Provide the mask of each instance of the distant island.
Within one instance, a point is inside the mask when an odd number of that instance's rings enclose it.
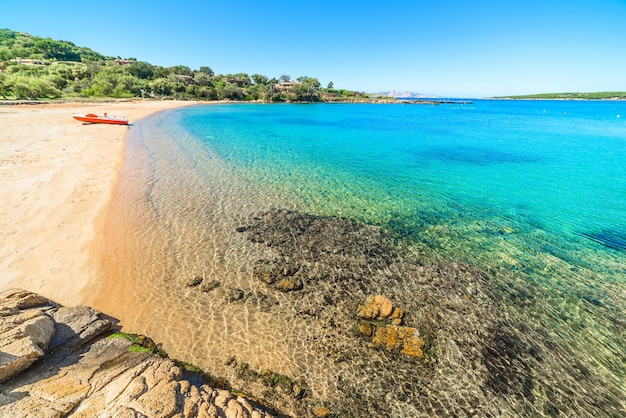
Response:
[[[525,95],[505,96],[495,97],[495,99],[528,100],[595,100],[626,100],[626,92],[591,92],[585,93],[574,92],[570,93],[548,93]]]

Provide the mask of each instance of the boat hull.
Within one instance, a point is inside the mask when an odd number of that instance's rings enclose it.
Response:
[[[124,118],[110,117],[106,116],[88,115],[73,115],[73,118],[79,121],[90,123],[115,124],[113,125],[127,125],[129,124],[128,120]]]

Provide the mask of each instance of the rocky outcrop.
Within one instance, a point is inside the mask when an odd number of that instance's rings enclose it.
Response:
[[[252,401],[223,389],[211,387],[201,380],[197,374],[192,374],[172,360],[152,354],[130,338],[107,338],[115,328],[112,319],[89,307],[62,307],[36,294],[16,289],[0,292],[0,417],[36,416],[41,417],[174,417],[270,417],[274,414]]]
[[[423,342],[420,337],[420,333],[417,328],[405,326],[400,326],[404,312],[401,308],[394,307],[391,300],[382,295],[375,295],[367,298],[363,304],[358,307],[357,311],[357,315],[361,320],[359,326],[360,334],[365,337],[372,337],[371,344],[374,347],[383,347],[391,351],[398,350],[403,354],[419,359],[423,358]]]

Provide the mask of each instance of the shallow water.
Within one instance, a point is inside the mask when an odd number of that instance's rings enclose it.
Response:
[[[171,356],[188,360],[215,373],[234,378],[223,360],[233,355],[258,370],[267,369],[306,380],[313,398],[340,403],[335,375],[347,368],[320,357],[310,340],[325,337],[300,315],[292,294],[278,293],[273,309],[263,309],[264,287],[252,276],[255,261],[270,257],[273,249],[252,243],[235,229],[250,222],[250,218],[271,208],[285,208],[322,216],[339,216],[382,227],[419,263],[427,265],[444,260],[460,261],[483,270],[503,317],[512,318],[574,353],[597,378],[589,379],[590,391],[606,392],[623,399],[626,373],[626,226],[626,120],[626,103],[541,101],[531,102],[477,101],[470,105],[236,105],[200,106],[157,114],[138,123],[128,135],[125,161],[108,224],[105,289],[97,299],[97,307],[118,318],[129,331],[147,334],[162,343]],[[186,285],[196,277],[220,283],[218,288],[204,293]],[[550,407],[538,412],[532,404],[526,413],[552,415]],[[466,384],[450,391],[462,393],[473,380],[468,376]],[[409,404],[398,401],[397,411],[410,411]],[[243,290],[243,300],[232,296],[235,289]],[[560,377],[548,374],[546,385]],[[609,416],[616,409],[600,409]],[[538,388],[533,398],[545,396]],[[487,415],[498,412],[477,408]]]

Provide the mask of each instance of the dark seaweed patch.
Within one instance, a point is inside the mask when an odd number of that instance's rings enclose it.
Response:
[[[488,378],[486,382],[488,387],[498,394],[517,394],[521,391],[524,397],[532,401],[534,397],[532,390],[533,386],[532,371],[527,359],[523,357],[532,350],[535,355],[536,350],[526,346],[518,336],[507,332],[494,326],[491,330],[492,340],[485,345],[482,350],[484,364],[489,372]]]
[[[465,164],[480,165],[512,163],[533,163],[538,162],[536,158],[527,155],[498,150],[475,147],[464,146],[435,148],[415,154],[421,157],[429,159]]]
[[[579,235],[589,239],[606,247],[615,250],[626,250],[626,231],[618,230],[604,229],[597,232],[582,232],[576,233]]]

